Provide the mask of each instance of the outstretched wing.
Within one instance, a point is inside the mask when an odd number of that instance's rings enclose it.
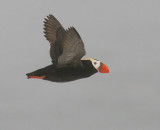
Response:
[[[73,66],[75,67],[81,64],[81,59],[86,53],[84,48],[84,44],[80,36],[74,27],[72,27],[67,30],[66,31],[64,35],[63,41],[61,45],[63,49],[63,54],[59,56],[58,61],[58,66],[64,66],[62,67],[67,66]]]
[[[52,46],[58,38],[59,37],[61,36],[57,36],[57,31],[58,32],[60,31],[58,30],[63,30],[64,31],[63,27],[62,26],[58,20],[52,15],[49,15],[49,17],[48,15],[46,19],[45,17],[44,26],[44,34],[46,35],[44,35],[48,41],[49,41]],[[58,35],[59,34],[61,33],[58,33]]]
[[[61,24],[60,23],[53,15],[49,15],[49,17],[48,15],[46,19],[45,17],[44,26],[44,34],[46,35],[44,35],[48,41],[49,41],[51,46],[50,47],[50,56],[52,60],[52,62],[55,66],[57,64],[58,60],[58,58],[62,53],[61,43],[63,38],[63,33],[64,35],[65,31]]]

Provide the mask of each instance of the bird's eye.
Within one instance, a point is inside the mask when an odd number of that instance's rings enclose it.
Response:
[[[98,64],[96,63],[98,62],[94,62],[94,65]]]

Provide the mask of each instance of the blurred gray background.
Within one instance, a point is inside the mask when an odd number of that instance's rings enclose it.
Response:
[[[91,0],[16,0],[1,0],[0,7],[0,99],[0,130],[159,130],[160,128],[160,45],[160,0],[99,0],[95,1]],[[93,57],[100,60],[109,66],[110,70],[110,74],[96,74],[89,78],[66,83],[57,83],[35,79],[28,80],[25,74],[50,64],[51,60],[49,56],[49,44],[43,36],[43,19],[49,14],[53,14],[62,24],[66,28],[73,25],[78,31],[83,39],[87,53],[86,57]]]

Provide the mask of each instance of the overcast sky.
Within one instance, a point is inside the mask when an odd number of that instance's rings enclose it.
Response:
[[[160,128],[160,49],[160,0],[106,0],[52,0],[1,0],[0,9],[0,79],[0,129],[3,130],[159,130]],[[100,60],[110,67],[110,74],[96,74],[89,78],[78,80],[73,82],[63,83],[57,83],[35,79],[28,80],[25,74],[51,64],[51,60],[49,56],[49,42],[43,37],[43,24],[44,18],[49,14],[53,14],[60,22],[66,28],[74,26],[80,34],[84,42],[87,53],[85,57],[92,57]]]

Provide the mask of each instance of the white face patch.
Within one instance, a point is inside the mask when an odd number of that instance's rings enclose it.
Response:
[[[94,68],[98,70],[98,69],[100,66],[100,61],[92,58],[83,58],[80,60],[90,60],[91,61],[93,66],[94,66]]]
[[[100,61],[94,60],[94,59],[91,61],[93,66],[98,70],[98,69],[100,66]]]

